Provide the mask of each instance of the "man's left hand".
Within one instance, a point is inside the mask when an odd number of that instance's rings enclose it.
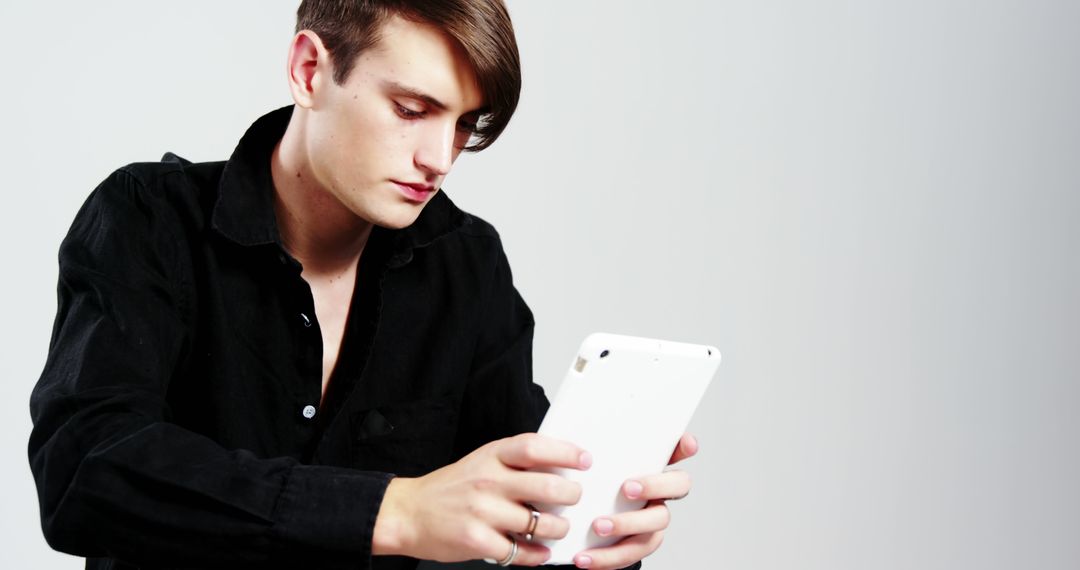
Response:
[[[669,470],[660,474],[632,479],[625,482],[622,487],[622,493],[627,499],[648,501],[644,509],[598,518],[593,523],[593,529],[599,536],[623,536],[620,541],[610,546],[582,551],[575,556],[574,563],[580,568],[603,570],[622,568],[633,564],[654,552],[662,543],[664,531],[670,523],[670,513],[665,501],[683,498],[688,495],[691,485],[689,474],[680,470]],[[669,466],[693,456],[698,452],[698,443],[692,435],[684,433],[669,461]]]

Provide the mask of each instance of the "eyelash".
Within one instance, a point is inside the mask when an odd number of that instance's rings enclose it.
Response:
[[[423,111],[416,111],[397,103],[394,103],[397,113],[403,118],[411,120],[420,119],[427,113]]]
[[[426,111],[416,111],[395,102],[394,104],[397,114],[404,119],[409,120],[415,120],[423,118],[426,114]],[[459,131],[471,134],[475,132],[477,127],[477,123],[468,123],[460,121],[457,126]]]

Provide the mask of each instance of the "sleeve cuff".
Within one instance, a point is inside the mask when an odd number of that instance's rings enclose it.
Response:
[[[377,515],[392,474],[352,470],[346,468],[323,466],[298,465],[293,467],[275,509],[273,534],[275,541],[283,542],[287,550],[298,553],[309,561],[341,560],[356,568],[370,568],[371,562],[373,533]]]

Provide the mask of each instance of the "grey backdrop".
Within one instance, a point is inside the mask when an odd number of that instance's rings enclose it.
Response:
[[[674,506],[672,529],[649,568],[704,567],[766,569],[1068,569],[1080,567],[1080,301],[1080,166],[1080,4],[1053,0],[599,2],[512,1],[526,81],[520,110],[502,140],[486,153],[461,159],[444,187],[462,206],[494,222],[504,237],[519,288],[537,314],[536,374],[553,390],[579,341],[587,332],[602,330],[716,344],[725,360],[692,425],[704,450],[686,465],[696,480],[691,498]],[[124,162],[156,159],[168,149],[195,160],[225,159],[249,122],[289,100],[283,68],[296,1],[155,1],[0,3],[4,66],[2,153],[6,207],[0,208],[4,271],[0,414],[2,567],[77,569],[79,560],[51,552],[41,537],[26,455],[28,394],[42,366],[55,306],[56,248],[77,208],[95,184]]]

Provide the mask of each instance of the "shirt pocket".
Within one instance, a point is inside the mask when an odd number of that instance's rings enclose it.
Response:
[[[413,477],[422,475],[447,464],[452,456],[458,416],[458,400],[453,395],[392,404],[359,411],[351,417],[354,467],[358,469],[393,473],[397,475]]]

